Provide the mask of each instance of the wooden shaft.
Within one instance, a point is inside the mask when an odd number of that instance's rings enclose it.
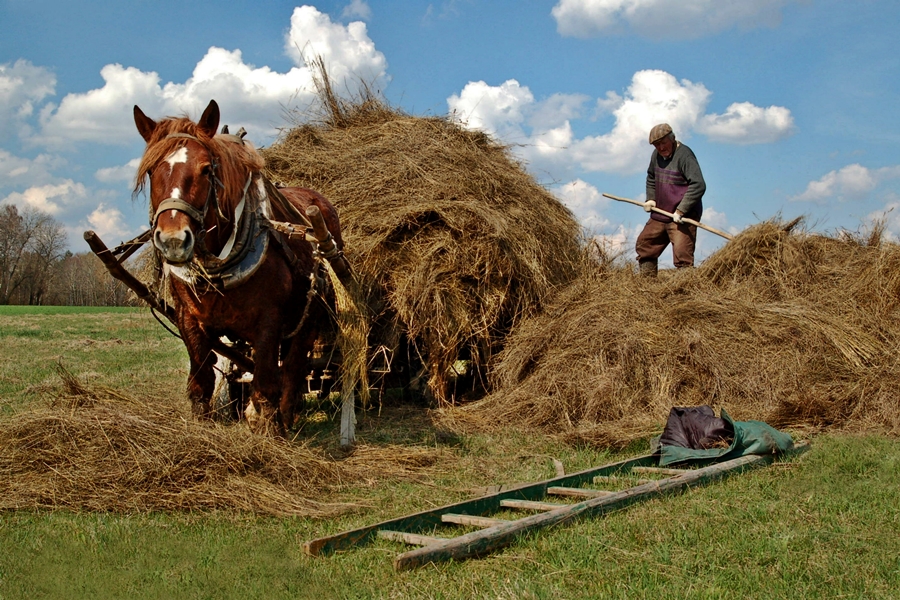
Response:
[[[352,271],[348,262],[342,253],[338,252],[333,237],[329,231],[319,208],[314,205],[310,205],[306,210],[306,214],[312,226],[314,236],[317,241],[319,250],[328,260],[342,284],[349,289],[352,284],[354,279]]]
[[[177,326],[176,315],[173,307],[165,303],[142,282],[133,275],[115,258],[114,251],[110,251],[98,235],[92,229],[84,232],[83,237],[93,252],[103,263],[112,277],[120,281],[135,293],[139,298],[164,316],[172,323]],[[243,370],[247,372],[253,372],[254,366],[252,359],[237,351],[217,339],[212,339],[210,343],[213,351],[229,359]]]
[[[693,225],[730,240],[734,239],[734,236],[726,232],[712,227],[690,218],[682,217],[682,222]],[[638,206],[644,207],[645,203],[635,200],[603,193],[603,196],[619,201],[634,204]],[[656,207],[651,207],[651,211],[661,214],[670,218],[674,218],[674,214]]]

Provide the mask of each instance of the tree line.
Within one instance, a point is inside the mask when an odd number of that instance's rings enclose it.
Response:
[[[139,303],[132,293],[120,282],[111,277],[99,259],[90,252],[74,253],[67,250],[67,236],[62,224],[45,212],[29,207],[20,210],[14,205],[3,205],[0,209],[0,304],[90,306],[131,306]]]

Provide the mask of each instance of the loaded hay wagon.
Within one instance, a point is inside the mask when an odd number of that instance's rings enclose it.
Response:
[[[447,118],[408,116],[369,96],[355,103],[337,100],[325,83],[320,120],[291,129],[274,145],[259,151],[265,162],[262,175],[281,191],[286,186],[315,189],[333,202],[340,214],[346,256],[339,256],[345,265],[353,263],[352,309],[344,315],[357,330],[351,341],[342,322],[337,353],[321,335],[310,356],[314,380],[304,391],[327,390],[330,377],[337,377],[331,357],[342,353],[342,381],[364,381],[371,375],[373,387],[394,387],[406,398],[419,398],[443,406],[480,397],[491,389],[487,375],[509,332],[522,320],[536,314],[553,292],[574,280],[585,266],[580,224],[569,211],[514,160],[506,147]],[[111,273],[154,310],[175,323],[178,314],[164,300],[160,272],[150,284],[129,273],[123,263],[150,239],[150,232],[109,250],[92,231],[84,236]],[[210,349],[229,361],[228,386],[238,393],[256,366],[246,340],[233,336],[210,339]],[[311,222],[308,226],[282,226],[286,236],[298,235],[320,243]],[[355,375],[346,375],[348,347],[355,358]],[[369,392],[368,382],[359,386],[360,396]]]

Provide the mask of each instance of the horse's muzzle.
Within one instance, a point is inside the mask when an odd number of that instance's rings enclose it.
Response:
[[[153,236],[153,241],[154,245],[160,252],[166,262],[173,264],[182,264],[191,260],[194,253],[194,236],[192,232],[188,227],[174,232],[164,231],[157,227]]]

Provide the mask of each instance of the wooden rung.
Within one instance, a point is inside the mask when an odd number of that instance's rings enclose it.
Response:
[[[508,520],[472,515],[450,513],[446,513],[441,515],[442,522],[468,526],[483,527],[489,527],[508,523]]]
[[[563,496],[586,498],[592,498],[608,496],[617,493],[615,492],[602,490],[582,488],[553,486],[547,488],[547,494]]]
[[[388,530],[380,530],[377,532],[379,538],[400,542],[412,545],[427,546],[439,542],[445,541],[445,538],[441,538],[412,533]]]
[[[527,510],[550,511],[568,505],[559,503],[551,503],[536,501],[522,500],[508,499],[504,499],[499,502],[501,507]]]
[[[673,476],[681,475],[692,470],[689,469],[677,469],[671,468],[649,467],[643,467],[637,466],[632,468],[632,472],[641,473],[649,473]]]
[[[624,483],[640,485],[652,482],[656,480],[629,477],[607,476],[596,476],[592,479],[594,483]]]

